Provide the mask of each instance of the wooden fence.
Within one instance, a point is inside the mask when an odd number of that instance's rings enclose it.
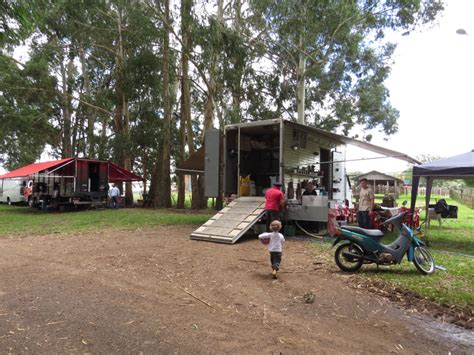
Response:
[[[431,194],[431,196],[436,195],[442,197],[450,197],[450,191],[448,188],[432,187]],[[426,196],[426,187],[419,187],[418,190],[418,195],[425,196]],[[410,188],[410,194],[411,192],[411,186]]]
[[[450,193],[449,196],[453,199],[462,204],[472,209],[474,209],[474,190],[466,188],[467,189],[450,189]]]
[[[401,186],[396,188],[392,186],[379,185],[375,187],[371,186],[375,194],[389,194],[394,195],[397,199],[400,194],[411,195],[412,186]],[[450,197],[461,203],[466,204],[460,201],[453,197],[450,189],[446,188],[436,187],[432,187],[431,196],[435,195],[441,197]],[[418,187],[418,196],[426,196],[426,187]],[[470,193],[471,200],[467,196],[466,201],[472,201],[474,191],[469,189]],[[353,189],[353,194],[358,196],[359,192],[354,186]],[[458,189],[454,191],[462,191]],[[469,203],[465,205],[470,206]],[[461,192],[461,196],[463,193]]]

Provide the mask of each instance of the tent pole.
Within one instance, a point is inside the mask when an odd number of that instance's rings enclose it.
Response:
[[[427,177],[426,192],[425,200],[426,210],[426,217],[427,229],[431,228],[430,227],[430,222],[429,205],[431,193],[433,182],[433,177]]]
[[[238,126],[237,143],[237,152],[238,150],[237,159],[237,196],[240,197],[240,161],[241,155],[240,157],[241,141],[241,131],[240,126]]]
[[[412,224],[416,203],[418,188],[420,177],[415,175],[416,166],[415,168],[414,166],[413,171],[412,185],[411,194],[410,213],[410,224]]]

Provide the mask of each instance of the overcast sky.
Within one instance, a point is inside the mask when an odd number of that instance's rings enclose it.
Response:
[[[375,133],[372,143],[405,153],[413,157],[423,154],[446,157],[464,153],[474,148],[474,24],[474,0],[447,0],[444,12],[436,25],[405,37],[396,36],[398,46],[394,56],[395,62],[389,79],[386,84],[390,91],[390,100],[393,106],[400,111],[399,132],[387,141],[383,141],[383,136]],[[361,171],[378,170],[386,173],[401,171],[408,166],[405,162],[394,159],[382,159],[355,163],[347,162],[348,171]],[[349,147],[348,158],[372,157],[377,155]],[[458,35],[455,30],[463,28],[468,35]]]

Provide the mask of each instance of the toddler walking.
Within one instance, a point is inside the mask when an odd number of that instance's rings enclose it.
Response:
[[[262,243],[268,245],[268,249],[270,253],[270,257],[272,268],[272,274],[273,278],[277,279],[277,273],[280,267],[282,255],[283,244],[285,240],[284,236],[279,232],[282,227],[281,222],[277,220],[271,221],[270,228],[271,232],[266,232],[259,235],[259,238]]]

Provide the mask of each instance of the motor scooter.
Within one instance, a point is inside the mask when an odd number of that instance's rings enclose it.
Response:
[[[413,230],[404,223],[406,213],[402,212],[397,215],[386,220],[383,225],[392,225],[399,230],[399,234],[396,240],[387,245],[382,244],[381,240],[384,236],[383,231],[376,229],[365,229],[354,226],[342,226],[336,228],[336,239],[332,246],[334,246],[342,242],[336,249],[335,254],[335,262],[342,271],[351,272],[357,271],[364,264],[374,263],[378,265],[392,265],[401,263],[405,253],[408,260],[414,263],[415,267],[422,273],[427,275],[432,274],[435,270],[435,265],[433,257],[426,248],[426,244],[415,236]]]

